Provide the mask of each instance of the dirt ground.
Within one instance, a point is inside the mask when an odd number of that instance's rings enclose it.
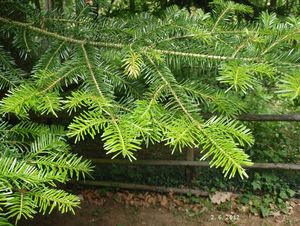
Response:
[[[174,200],[178,204],[171,203],[170,199],[163,195],[160,195],[144,193],[136,195],[132,195],[132,193],[110,193],[104,197],[95,197],[95,194],[90,195],[91,191],[88,196],[87,194],[79,195],[82,200],[81,208],[76,210],[76,215],[70,214],[62,214],[56,213],[44,216],[37,216],[34,220],[24,221],[20,222],[19,226],[106,226],[202,226],[236,225],[247,226],[274,226],[289,225],[300,226],[300,201],[296,201],[297,205],[296,204],[289,215],[279,214],[275,217],[263,218],[259,216],[255,216],[249,213],[242,213],[233,209],[218,210],[217,208],[206,207],[207,203],[201,203],[185,205],[178,208],[183,202]],[[158,200],[159,205],[154,200]],[[144,200],[139,202],[136,200]],[[137,198],[142,196],[144,198]]]

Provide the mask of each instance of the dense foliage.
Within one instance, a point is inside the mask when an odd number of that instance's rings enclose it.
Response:
[[[245,19],[245,15],[252,15],[253,11],[251,7],[228,1],[215,0],[211,5],[213,12],[207,13],[200,9],[189,11],[172,7],[160,14],[144,13],[114,17],[109,11],[95,12],[94,5],[88,1],[71,4],[63,10],[37,10],[37,5],[10,1],[0,2],[1,46],[0,53],[0,86],[6,94],[2,101],[0,110],[4,117],[17,116],[23,123],[13,126],[3,123],[5,134],[2,139],[3,146],[10,139],[8,135],[17,136],[17,142],[13,145],[6,145],[0,160],[3,164],[3,170],[18,173],[7,179],[7,172],[0,176],[3,186],[3,204],[7,217],[31,217],[38,205],[42,212],[55,205],[63,212],[78,205],[78,199],[62,191],[54,190],[45,186],[67,181],[72,172],[89,174],[91,164],[70,153],[61,133],[57,134],[52,128],[30,123],[34,116],[68,114],[74,119],[68,127],[67,135],[77,141],[100,134],[106,151],[113,157],[120,156],[134,160],[134,153],[144,144],[163,142],[175,151],[188,147],[199,147],[203,159],[209,159],[211,166],[222,167],[225,176],[233,177],[237,173],[242,177],[248,177],[243,167],[251,164],[249,157],[243,150],[253,144],[254,140],[249,129],[234,119],[236,115],[247,110],[258,111],[259,104],[245,105],[245,100],[261,103],[266,94],[272,94],[275,100],[297,110],[300,93],[299,55],[300,20],[293,15],[283,20],[272,13],[262,12],[259,17],[251,22]],[[20,184],[22,177],[22,170],[28,174],[28,182]],[[63,202],[65,197],[66,203],[54,202],[58,198]],[[17,208],[25,202],[27,208]],[[41,199],[46,196],[54,199]],[[27,145],[18,145],[24,141]],[[206,119],[207,114],[212,117]]]
[[[78,179],[80,175],[84,176],[90,173],[91,169],[89,162],[81,158],[70,152],[70,147],[66,142],[64,137],[65,133],[62,127],[58,126],[49,126],[27,122],[23,122],[13,126],[2,120],[0,127],[1,152],[0,159],[0,183],[1,187],[0,196],[1,214],[6,218],[0,218],[3,222],[7,218],[15,218],[16,222],[22,217],[28,218],[33,216],[37,211],[42,213],[51,212],[55,208],[62,212],[74,211],[74,208],[79,206],[79,201],[78,197],[55,187],[58,185],[56,184],[68,182],[70,178],[74,176]]]

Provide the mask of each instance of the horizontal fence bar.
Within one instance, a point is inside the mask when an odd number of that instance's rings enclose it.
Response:
[[[209,193],[207,192],[196,189],[182,188],[167,187],[138,184],[125,183],[108,181],[96,181],[86,180],[84,181],[79,181],[79,183],[79,184],[93,186],[94,186],[115,187],[124,189],[139,190],[152,191],[157,192],[168,193],[187,194],[191,194],[205,197],[209,196]],[[74,183],[78,183],[78,182],[74,182]]]
[[[238,120],[245,121],[300,121],[300,114],[288,114],[284,115],[266,114],[258,114],[260,115],[254,114],[243,114],[236,117]]]
[[[207,192],[196,189],[184,188],[179,188],[158,186],[139,184],[125,183],[121,182],[105,181],[98,181],[86,180],[84,181],[79,181],[79,184],[91,186],[118,187],[116,188],[135,190],[141,190],[159,192],[166,193],[189,194],[206,197],[210,194]],[[92,158],[91,161],[95,164],[113,164],[132,165],[136,165],[171,166],[182,166],[205,167],[209,167],[209,163],[201,161],[193,161],[171,160],[138,160],[131,162],[129,160],[115,159],[108,159]],[[300,170],[300,164],[278,163],[255,163],[251,166],[244,167],[246,168],[262,169],[291,170]]]
[[[171,166],[186,166],[205,167],[209,167],[209,163],[207,162],[199,161],[195,161],[173,160],[138,160],[130,162],[129,160],[115,159],[107,159],[91,158],[93,159],[89,159],[95,164],[113,164],[134,165],[150,165]],[[287,170],[300,170],[300,164],[280,163],[255,163],[251,166],[245,166],[245,168],[264,169],[275,169],[280,170],[278,169]]]

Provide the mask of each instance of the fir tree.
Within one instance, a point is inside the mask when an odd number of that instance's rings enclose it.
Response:
[[[1,112],[5,115],[15,114],[21,120],[29,120],[31,111],[41,115],[49,114],[57,116],[59,111],[68,111],[74,118],[68,128],[67,135],[78,141],[101,134],[101,139],[105,142],[104,148],[113,158],[119,156],[134,160],[134,153],[144,144],[163,142],[175,150],[181,150],[186,147],[199,147],[203,159],[209,159],[211,166],[223,168],[224,175],[232,177],[237,173],[242,177],[248,177],[243,167],[252,164],[248,155],[242,150],[254,144],[253,138],[249,129],[234,119],[236,115],[246,110],[243,101],[244,97],[255,93],[259,86],[276,93],[287,100],[296,101],[300,96],[299,57],[298,41],[300,30],[300,20],[294,16],[282,21],[274,14],[262,13],[257,20],[250,22],[244,19],[244,15],[253,13],[250,7],[232,2],[216,0],[212,3],[213,13],[205,13],[200,9],[190,12],[173,7],[169,8],[160,16],[144,13],[123,17],[110,17],[105,14],[95,17],[92,6],[80,1],[74,9],[68,9],[64,13],[37,11],[30,4],[19,8],[19,2],[6,1],[0,5],[6,17],[0,17],[1,37],[9,39],[22,58],[40,58],[29,73],[25,73],[15,66],[9,52],[1,49],[1,68],[0,81],[1,87],[9,91],[2,101]],[[89,164],[68,153],[59,156],[56,152],[48,151],[44,158],[49,162],[58,158],[63,162],[70,157],[77,165],[83,164],[84,174],[89,172]],[[35,199],[27,204],[35,202],[44,212],[48,202],[41,203]],[[12,18],[16,11],[25,16],[20,20]],[[216,114],[208,120],[204,119],[203,114],[208,112]],[[39,146],[42,138],[37,138],[35,145]],[[58,165],[45,168],[48,170],[57,169]],[[31,216],[34,211],[29,211],[23,216]],[[38,189],[39,195],[48,192]],[[22,155],[20,160],[22,165],[24,160]],[[36,152],[28,151],[29,155]]]

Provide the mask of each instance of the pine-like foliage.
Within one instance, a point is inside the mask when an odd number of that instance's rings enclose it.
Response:
[[[53,209],[57,209],[62,213],[70,211],[74,213],[74,208],[79,206],[80,201],[77,196],[55,187],[61,183],[66,183],[70,178],[74,177],[78,179],[81,176],[89,175],[91,171],[90,162],[85,160],[70,152],[70,147],[65,141],[63,128],[59,126],[48,126],[27,122],[20,123],[13,126],[1,120],[0,127],[0,144],[1,148],[0,161],[0,212],[1,216],[0,221],[0,225],[9,225],[6,219],[14,218],[16,223],[22,218],[31,218],[36,212],[47,213],[51,213]]]
[[[215,0],[212,5],[214,12],[210,14],[204,13],[201,9],[191,12],[172,7],[159,17],[144,13],[125,18],[119,17],[113,18],[103,15],[96,18],[89,5],[79,1],[75,8],[63,14],[38,12],[24,8],[26,15],[25,21],[19,21],[0,16],[1,33],[13,41],[23,57],[40,53],[40,58],[27,80],[23,80],[21,85],[15,85],[16,77],[3,66],[3,71],[8,74],[7,81],[1,80],[2,86],[9,87],[9,93],[2,101],[1,113],[13,113],[22,119],[29,118],[30,109],[38,114],[56,114],[62,110],[77,114],[69,126],[68,135],[77,141],[82,140],[88,135],[94,138],[96,134],[101,134],[105,150],[114,157],[119,156],[135,159],[134,153],[144,143],[164,142],[175,150],[180,150],[185,147],[199,147],[204,159],[209,159],[211,166],[222,167],[225,175],[232,177],[236,172],[242,177],[248,176],[243,167],[252,164],[248,156],[242,149],[254,143],[249,129],[234,120],[234,116],[244,110],[242,96],[254,93],[257,86],[274,89],[283,96],[292,100],[299,98],[299,50],[298,45],[300,21],[292,16],[285,21],[280,21],[274,14],[262,13],[258,19],[252,22],[247,22],[243,15],[253,13],[250,7],[228,1]],[[205,121],[201,113],[216,113],[217,115]],[[9,1],[2,7],[9,11]],[[46,50],[40,43],[47,45]]]

